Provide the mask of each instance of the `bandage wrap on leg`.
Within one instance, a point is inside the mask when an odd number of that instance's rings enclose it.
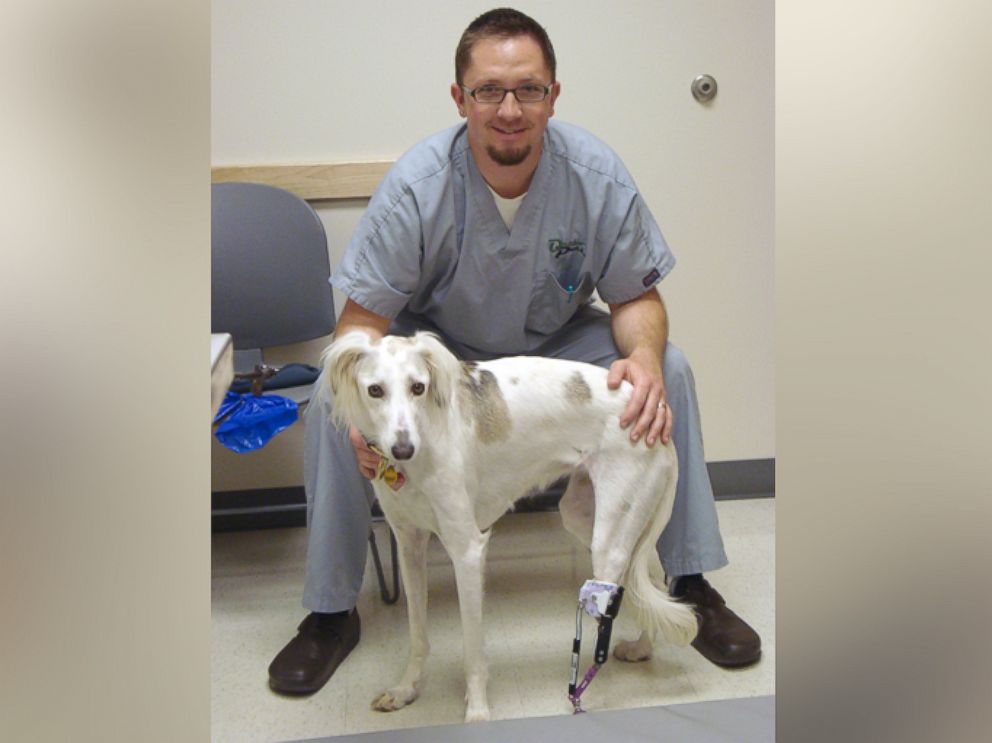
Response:
[[[580,588],[576,619],[576,634],[573,644],[570,681],[568,689],[568,696],[573,705],[574,713],[581,713],[580,697],[603,664],[608,658],[613,621],[618,614],[624,590],[621,586],[612,583],[589,580]],[[582,629],[581,622],[583,611],[596,618],[598,624],[597,639],[594,655],[594,664],[587,672],[581,684],[577,684]]]

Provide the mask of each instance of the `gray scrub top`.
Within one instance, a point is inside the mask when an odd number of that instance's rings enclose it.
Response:
[[[441,132],[415,145],[395,163],[375,192],[331,280],[349,298],[374,313],[393,319],[404,309],[424,317],[457,342],[483,352],[508,355],[530,353],[562,327],[597,288],[605,303],[619,303],[638,297],[659,282],[674,267],[675,259],[619,156],[592,135],[573,125],[549,121],[537,170],[509,231],[469,149],[465,123]]]

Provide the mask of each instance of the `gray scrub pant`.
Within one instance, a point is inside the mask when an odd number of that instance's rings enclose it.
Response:
[[[315,399],[306,409],[304,463],[307,506],[308,543],[303,607],[316,612],[338,612],[355,607],[364,574],[370,528],[371,485],[361,474],[346,431],[329,423],[329,400]],[[713,571],[728,564],[719,528],[711,485],[705,463],[698,406],[692,372],[682,352],[669,343],[665,353],[663,371],[668,401],[674,417],[673,437],[678,456],[679,477],[672,517],[658,541],[658,552],[668,577]],[[564,328],[529,354],[583,361],[606,368],[620,356],[613,339],[608,314],[591,306],[583,307]],[[468,361],[490,358],[447,338],[421,318],[401,313],[389,332],[406,336],[419,329],[435,331],[458,357]]]

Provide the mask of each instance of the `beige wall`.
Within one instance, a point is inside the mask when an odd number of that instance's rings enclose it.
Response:
[[[720,0],[616,2],[548,0],[515,4],[547,27],[556,49],[562,92],[555,116],[589,129],[618,151],[635,178],[679,261],[660,287],[671,314],[672,338],[687,354],[693,366],[703,419],[708,461],[775,457],[774,419],[773,72],[774,13],[772,0]],[[453,77],[453,49],[462,30],[474,16],[496,5],[490,2],[381,2],[214,0],[212,38],[212,161],[214,165],[394,159],[416,141],[458,120],[447,90]],[[298,425],[252,456],[236,456],[214,443],[213,490],[301,485],[302,427]],[[332,264],[336,263],[361,213],[363,203],[316,204],[327,231]],[[713,103],[702,107],[689,93],[690,82],[700,72],[714,75],[720,90]],[[271,358],[315,360],[323,344],[316,341],[301,348],[277,349]]]

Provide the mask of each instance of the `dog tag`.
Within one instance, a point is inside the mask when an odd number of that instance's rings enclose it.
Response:
[[[398,481],[399,477],[397,470],[391,465],[390,465],[384,469],[380,476],[388,486],[393,486]]]
[[[401,475],[397,469],[391,464],[386,456],[379,448],[366,440],[367,444],[372,451],[380,457],[376,468],[375,479],[380,479],[396,491],[402,486]]]

